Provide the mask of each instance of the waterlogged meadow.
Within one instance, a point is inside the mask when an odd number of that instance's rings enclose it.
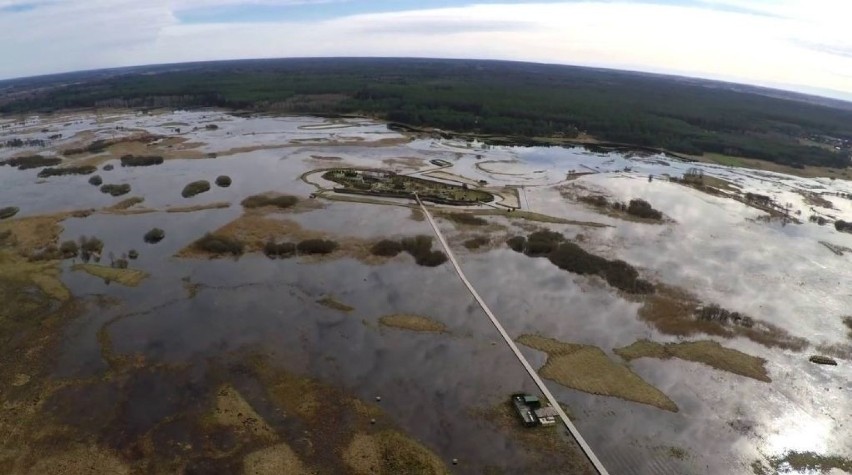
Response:
[[[509,394],[537,389],[459,279],[412,199],[334,192],[339,185],[322,177],[330,169],[382,170],[488,192],[495,200],[475,206],[432,206],[432,211],[468,277],[537,369],[610,473],[773,473],[779,470],[848,470],[852,439],[844,418],[852,409],[852,337],[849,326],[852,235],[834,228],[835,220],[852,221],[852,183],[681,161],[664,156],[592,151],[577,148],[509,147],[401,134],[368,119],[252,116],[210,110],[145,113],[116,111],[0,119],[0,144],[19,138],[22,146],[0,148],[0,227],[0,339],[0,472],[33,474],[52,466],[116,473],[177,471],[386,473],[592,473],[575,443],[561,428],[523,429],[506,410]],[[814,365],[812,355],[829,356],[837,366]]]

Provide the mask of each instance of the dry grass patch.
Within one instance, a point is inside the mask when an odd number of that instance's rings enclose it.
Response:
[[[146,200],[142,197],[131,197],[118,202],[110,206],[103,209],[103,211],[107,212],[116,211],[122,211],[127,210],[135,205],[143,203]],[[147,210],[146,211],[152,212],[155,210]]]
[[[727,324],[710,320],[703,320],[696,318],[696,313],[701,303],[696,297],[680,288],[658,284],[655,294],[646,296],[640,300],[643,304],[639,311],[639,317],[663,333],[676,336],[691,336],[697,334],[704,334],[732,338],[738,336],[744,337],[770,348],[775,347],[799,351],[809,347],[807,342],[804,338],[795,337],[778,327],[763,321],[753,321],[753,325],[749,327]]]
[[[440,458],[428,449],[415,441],[396,431],[389,430],[371,434],[357,433],[343,452],[344,463],[357,475],[392,474],[409,474],[413,475],[446,474],[450,473]]]
[[[46,457],[39,457],[38,461],[29,469],[28,473],[33,474],[69,475],[100,474],[127,475],[131,473],[129,466],[118,457],[110,451],[96,446],[77,446],[61,453]]]
[[[425,216],[422,210],[418,208],[412,208],[411,210],[410,219],[417,222],[422,222],[425,220]]]
[[[76,264],[70,269],[74,271],[82,271],[94,276],[101,278],[109,282],[115,282],[128,287],[137,287],[149,274],[137,269],[133,269],[103,266],[95,264]]]
[[[527,462],[523,469],[518,469],[517,473],[550,474],[548,473],[587,474],[592,475],[596,473],[577,443],[572,438],[560,436],[559,425],[528,428],[523,426],[511,402],[505,401],[495,406],[484,410],[476,410],[477,415],[486,422],[495,425],[499,431],[511,439],[519,442],[525,450],[521,452]],[[563,404],[563,409],[569,417],[573,419],[568,409]]]
[[[269,441],[277,439],[275,432],[242,396],[235,388],[226,385],[220,388],[217,393],[212,416],[216,424],[234,429],[237,433],[250,435],[259,439]]]
[[[326,232],[304,229],[294,221],[283,218],[281,214],[250,211],[213,232],[212,235],[235,240],[243,244],[243,251],[247,253],[263,252],[267,244],[271,240],[275,241],[302,242],[306,240],[333,238],[338,245],[333,253],[321,255],[303,255],[299,257],[312,261],[318,261],[349,256],[369,265],[384,263],[388,258],[377,256],[373,256],[370,251],[373,244],[371,241],[353,237],[346,237],[340,238],[329,236]],[[190,245],[176,253],[176,257],[192,258],[217,256],[192,245]]]
[[[12,240],[16,249],[24,255],[30,255],[39,250],[57,244],[60,236],[64,229],[60,223],[70,217],[85,217],[90,215],[94,210],[62,212],[0,221],[0,234],[10,231],[11,235],[6,241]]]
[[[355,308],[338,301],[332,296],[327,296],[315,301],[319,304],[338,311],[349,313],[355,310]]]
[[[393,314],[383,316],[379,318],[379,324],[383,326],[419,332],[425,332],[444,333],[448,332],[446,325],[427,317],[409,314]]]
[[[548,354],[548,358],[545,364],[539,371],[541,375],[567,387],[592,394],[616,397],[627,400],[650,405],[673,412],[679,411],[677,405],[662,392],[646,382],[624,365],[614,362],[599,348],[588,345],[572,344],[534,335],[523,335],[516,340],[520,343]]]
[[[172,207],[164,209],[168,213],[186,213],[200,211],[204,210],[219,209],[225,209],[230,207],[232,205],[228,202],[212,202],[214,203],[203,204],[191,206],[179,207]]]
[[[661,344],[647,340],[640,340],[630,345],[613,351],[627,361],[645,357],[663,359],[677,358],[689,361],[703,363],[716,369],[752,378],[760,381],[771,382],[765,367],[766,359],[752,356],[730,348],[726,348],[714,341],[708,340],[689,342]]]
[[[0,251],[0,280],[14,282],[20,285],[35,285],[50,297],[60,301],[66,301],[70,299],[71,295],[69,291],[61,281],[59,277],[61,273],[58,261],[30,261],[20,256],[10,252]]]
[[[834,473],[833,470],[840,470],[848,473],[852,473],[852,458],[842,456],[842,455],[831,456],[821,455],[814,452],[798,452],[792,451],[780,456],[772,457],[768,460],[769,467],[758,461],[752,464],[753,471],[757,475],[764,475],[793,472],[800,473]]]
[[[317,473],[307,468],[299,457],[287,443],[280,443],[273,446],[252,452],[243,459],[243,475],[309,475]]]

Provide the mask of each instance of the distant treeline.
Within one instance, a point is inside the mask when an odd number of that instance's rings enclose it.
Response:
[[[293,59],[202,63],[152,67],[109,76],[93,75],[92,79],[26,94],[16,94],[19,98],[0,102],[0,112],[25,112],[87,107],[196,107],[214,106],[259,111],[324,114],[366,114],[409,125],[433,127],[458,132],[517,137],[574,137],[583,132],[605,141],[660,148],[687,154],[715,153],[756,158],[799,167],[806,165],[848,167],[850,150],[840,152],[801,143],[801,139],[827,136],[852,142],[852,111],[736,90],[721,83],[643,74],[563,66],[488,61],[389,59]]]

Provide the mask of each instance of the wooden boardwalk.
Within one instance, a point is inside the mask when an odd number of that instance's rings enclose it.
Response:
[[[540,377],[527,360],[499,321],[466,277],[443,235],[440,231],[431,214],[415,193],[415,198],[439,240],[457,273],[474,298],[489,318],[504,340],[516,356],[552,407],[556,409],[561,420],[595,469],[601,475],[608,475],[607,471],[566,414]]]

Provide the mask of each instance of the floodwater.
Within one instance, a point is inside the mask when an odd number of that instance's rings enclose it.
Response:
[[[460,458],[457,473],[478,473],[493,465],[513,474],[526,470],[525,448],[481,415],[516,391],[536,389],[450,267],[423,268],[405,254],[377,266],[347,258],[323,261],[271,260],[257,254],[234,259],[187,259],[174,257],[184,246],[240,216],[242,198],[269,190],[306,197],[317,189],[299,177],[312,169],[346,165],[427,171],[436,157],[454,164],[445,171],[498,186],[522,186],[521,207],[549,215],[610,225],[602,228],[538,223],[572,238],[581,233],[589,251],[626,260],[657,282],[684,287],[702,300],[772,323],[816,346],[850,344],[841,320],[852,308],[850,255],[837,256],[818,243],[824,241],[852,248],[852,236],[810,223],[781,225],[757,220],[762,212],[730,199],[708,195],[663,179],[696,167],[748,190],[788,202],[806,218],[812,211],[799,191],[852,193],[849,181],[790,177],[779,174],[681,162],[662,156],[644,157],[594,153],[578,148],[487,147],[482,144],[421,139],[409,141],[378,123],[353,119],[335,122],[305,117],[241,118],[209,111],[148,115],[73,116],[52,121],[47,118],[2,130],[2,136],[44,137],[62,130],[63,139],[51,147],[73,142],[74,134],[88,132],[108,138],[120,127],[173,136],[177,127],[206,154],[263,146],[213,159],[172,160],[155,167],[123,168],[98,172],[106,183],[131,183],[132,193],[116,199],[102,193],[79,175],[38,180],[37,171],[0,167],[0,205],[21,207],[21,217],[71,209],[103,208],[130,196],[141,196],[154,212],[136,215],[102,214],[64,220],[62,240],[96,234],[116,258],[134,248],[141,256],[131,265],[151,275],[136,288],[128,288],[65,268],[61,278],[75,296],[106,295],[121,301],[113,308],[90,311],[67,324],[54,371],[55,378],[96,378],[107,369],[97,333],[107,332],[116,355],[142,355],[147,363],[204,368],[209,360],[248,351],[261,351],[287,370],[315,377],[369,401],[381,395],[381,406],[399,427],[447,460]],[[612,474],[749,473],[753,462],[794,450],[834,455],[852,454],[852,433],[845,415],[852,413],[852,370],[847,359],[834,368],[812,365],[804,353],[766,348],[748,340],[714,338],[726,346],[766,359],[771,384],[679,360],[636,359],[630,369],[664,392],[681,409],[676,413],[614,398],[581,393],[548,381],[549,388],[570,410],[580,431]],[[599,280],[563,272],[544,259],[531,259],[498,245],[485,253],[454,249],[468,277],[513,337],[533,333],[568,342],[598,346],[618,361],[612,350],[644,338],[661,342],[676,341],[638,319],[639,304],[624,299]],[[324,207],[286,215],[304,228],[335,236],[373,239],[431,233],[428,223],[412,220],[408,207],[319,200]],[[620,199],[645,198],[675,222],[657,225],[618,220],[561,197],[560,188],[575,185]],[[446,324],[449,334],[430,334],[380,327],[378,317],[395,313],[421,314]],[[234,184],[184,200],[179,192],[187,182],[223,175],[231,176]],[[231,208],[168,214],[164,208],[229,201]],[[820,211],[851,220],[852,201],[830,195],[835,209]],[[144,243],[141,236],[154,226],[165,230],[167,238],[155,246]],[[326,295],[355,308],[347,314],[316,303]],[[523,233],[518,221],[490,217],[513,234]],[[423,158],[423,165],[382,164],[387,158]],[[545,354],[523,347],[524,352],[537,368],[545,362]],[[446,221],[439,222],[453,243],[462,232]],[[199,284],[197,295],[188,296],[185,283]],[[0,149],[0,160],[22,152]],[[151,405],[142,395],[130,404]],[[595,173],[571,179],[570,171]],[[49,155],[51,150],[24,150]]]

